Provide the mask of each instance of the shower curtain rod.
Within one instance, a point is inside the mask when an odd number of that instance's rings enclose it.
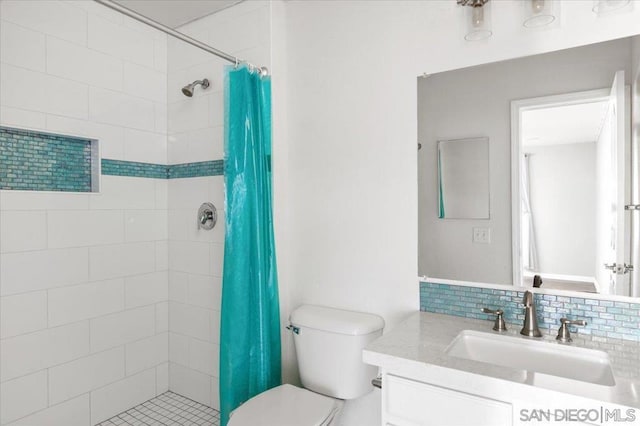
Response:
[[[98,3],[117,11],[138,21],[148,25],[182,41],[214,55],[234,64],[237,66],[243,63],[247,64],[250,69],[255,69],[263,76],[268,75],[268,69],[265,67],[258,67],[250,63],[199,41],[187,35],[173,29],[145,16],[138,13],[111,0],[94,0]]]

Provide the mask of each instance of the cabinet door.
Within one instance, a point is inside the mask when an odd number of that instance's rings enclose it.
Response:
[[[427,384],[387,374],[383,389],[383,409],[386,421],[390,424],[402,426],[512,426],[512,408],[511,404]]]

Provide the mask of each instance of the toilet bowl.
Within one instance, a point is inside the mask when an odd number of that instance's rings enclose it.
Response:
[[[384,320],[376,315],[311,305],[304,305],[293,311],[290,318],[303,388],[285,384],[268,390],[250,399],[232,412],[227,426],[376,426],[380,424],[380,391],[372,391],[371,380],[376,377],[377,369],[362,362],[362,349],[382,334]]]

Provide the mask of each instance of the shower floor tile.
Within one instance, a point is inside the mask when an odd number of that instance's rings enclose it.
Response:
[[[168,425],[175,426],[219,426],[219,412],[209,407],[175,393],[169,391],[96,425],[97,426],[126,426],[130,425],[137,426],[163,426]]]

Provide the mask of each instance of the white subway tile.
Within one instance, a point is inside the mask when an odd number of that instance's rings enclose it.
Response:
[[[96,424],[154,397],[156,388],[155,384],[156,378],[155,369],[150,369],[129,377],[122,380],[91,392],[91,424]]]
[[[83,120],[75,119],[64,117],[49,115],[46,119],[46,126],[49,131],[75,136],[85,137],[98,140],[102,158],[116,159],[120,160],[124,160],[123,128],[115,126]]]
[[[97,318],[91,320],[91,350],[93,353],[151,336],[155,333],[155,306],[149,306],[125,311]]]
[[[155,187],[155,209],[160,210],[168,210],[168,183],[166,179],[154,179]]]
[[[169,241],[169,266],[171,270],[199,274],[208,274],[210,270],[210,265],[211,261],[207,243],[183,241]]]
[[[82,45],[86,45],[87,39],[87,13],[83,10],[63,2],[43,1],[33,1],[4,1],[0,2],[0,15],[3,19],[27,28],[64,39]]]
[[[5,338],[19,335],[43,329],[47,327],[47,293],[44,291],[39,291],[10,296],[4,296],[0,298],[0,338]]]
[[[203,340],[210,340],[211,336],[211,318],[209,314],[209,310],[185,304],[174,302],[169,302],[169,327],[171,332],[178,333]]]
[[[46,115],[38,112],[22,109],[0,106],[0,125],[11,127],[31,129],[46,129]]]
[[[3,95],[2,104],[6,106],[70,117],[81,118],[87,118],[89,110],[88,105],[89,94],[87,85],[53,76],[16,67],[3,63],[0,69],[0,90]]]
[[[118,176],[103,176],[101,182],[102,187],[100,194],[90,194],[90,209],[154,209],[155,205],[155,179],[122,177]]]
[[[167,38],[165,37],[159,40],[154,40],[154,66],[156,70],[167,74],[167,63],[168,59],[167,44]]]
[[[170,270],[169,273],[169,300],[177,302],[186,303],[187,298],[188,280],[188,274],[186,273]]]
[[[2,211],[0,214],[0,252],[14,252],[45,249],[47,246],[47,215],[45,211]]]
[[[168,361],[156,367],[156,393],[159,394],[163,393],[169,390],[169,366]]]
[[[45,71],[45,35],[13,24],[7,21],[0,22],[0,60],[4,63],[43,72]]]
[[[219,277],[215,277],[207,275],[195,275],[191,274],[188,279],[188,292],[187,303],[193,305],[213,310],[220,310],[221,306],[221,297],[222,279]]]
[[[160,333],[165,332],[169,330],[169,310],[168,301],[164,301],[156,304],[156,333]]]
[[[123,64],[121,60],[82,46],[51,37],[47,37],[47,73],[106,89],[123,90]]]
[[[153,304],[168,300],[168,271],[160,271],[147,274],[125,277],[126,308],[128,309],[133,307],[142,306]]]
[[[85,193],[61,193],[49,192],[27,191],[0,191],[0,205],[3,210],[61,210],[88,209],[89,205],[89,195]]]
[[[209,310],[210,324],[210,331],[209,340],[214,343],[220,343],[220,323],[221,311]]]
[[[193,46],[187,44],[179,40],[169,37],[167,40],[167,45],[169,61],[168,61],[167,65],[169,73],[179,70],[192,67],[199,64],[210,62],[211,58],[211,55]],[[193,26],[186,26],[180,29],[189,31],[191,37],[201,40],[205,40],[207,36],[207,32],[206,29],[199,29],[195,31],[191,31],[189,27]]]
[[[219,382],[219,378],[217,377],[212,376],[211,379],[211,404],[210,406],[216,410],[220,411],[220,401]]]
[[[108,20],[116,24],[122,24],[124,15],[121,13],[111,9],[98,3],[93,1],[81,0],[64,0],[68,3],[72,5],[83,9],[90,15],[96,15]]]
[[[0,295],[7,295],[58,287],[66,285],[76,284],[88,281],[88,250],[84,248],[73,248],[16,253],[5,253],[0,255],[1,266],[0,271]]]
[[[125,212],[125,236],[127,242],[153,241],[166,240],[168,236],[167,210],[131,210]]]
[[[169,334],[169,358],[170,362],[180,364],[184,366],[189,366],[189,342],[190,338],[184,335],[171,332]]]
[[[167,77],[166,73],[160,72],[150,68],[127,62],[124,63],[124,91],[132,95],[140,97],[157,102],[166,102],[167,84]]]
[[[154,103],[155,131],[159,133],[166,134],[168,130],[168,114],[167,107],[166,103],[162,102],[163,103]]]
[[[208,98],[208,103],[209,107],[208,114],[209,119],[207,124],[212,127],[223,126],[224,124],[225,113],[224,108],[224,94],[221,92],[213,92]]]
[[[154,49],[153,38],[146,34],[130,29],[123,25],[118,25],[103,18],[95,15],[89,15],[88,47],[95,49],[121,59],[150,67],[154,66]]]
[[[164,271],[168,270],[168,266],[169,262],[168,257],[168,241],[164,240],[165,241],[158,241],[154,244],[156,244],[156,271]]]
[[[210,113],[208,96],[198,96],[200,97],[187,98],[168,104],[168,114],[167,131],[172,134],[179,132],[184,132],[190,130],[205,128],[209,126],[209,117]],[[222,117],[217,120],[222,121]]]
[[[43,370],[33,374],[21,377],[17,379],[5,382],[0,385],[0,406],[2,406],[2,410],[0,410],[0,423],[5,424],[30,414],[47,407],[47,372]],[[0,2],[1,4],[6,2]]]
[[[211,255],[210,253],[211,263],[210,261],[211,268],[209,272],[212,276],[223,277],[224,252],[224,244],[216,243],[211,243],[210,245]]]
[[[89,118],[94,121],[142,130],[155,131],[155,114],[153,102],[126,94],[94,87],[91,87],[89,91]]]
[[[134,243],[89,247],[89,261],[90,277],[92,281],[97,280],[101,280],[139,274],[149,273],[155,271],[155,244],[152,242]]]
[[[7,426],[86,426],[90,424],[90,400],[89,393],[50,407],[11,423]]]
[[[168,333],[163,333],[131,343],[126,345],[126,372],[127,376],[131,375],[149,368],[157,366],[168,361]]]
[[[219,345],[191,338],[189,342],[189,367],[193,369],[212,376],[219,376]]]
[[[211,406],[211,385],[210,376],[178,364],[170,363],[169,367],[170,389],[177,393],[187,397],[207,406]]]
[[[120,311],[124,309],[125,292],[124,291],[124,279],[115,279],[53,289],[48,291],[48,312],[49,326],[56,326]]]
[[[88,210],[86,211],[51,211],[47,213],[48,244],[49,248],[61,248],[120,243],[124,241],[124,229],[123,212],[115,210]]]
[[[95,354],[67,363],[49,369],[49,404],[55,404],[117,381],[125,377],[125,350],[123,346]]]
[[[89,353],[89,323],[81,322],[31,333],[3,340],[0,349],[0,355],[1,376],[3,381],[11,379],[78,358]]]
[[[192,162],[219,160],[224,157],[223,135],[224,129],[222,125],[215,127],[209,127],[177,133],[172,133],[168,140],[168,160],[170,164],[176,164]]]
[[[167,156],[166,149],[166,135],[159,133],[150,132],[131,129],[125,129],[124,138],[124,150],[125,160],[130,161],[165,164]]]

